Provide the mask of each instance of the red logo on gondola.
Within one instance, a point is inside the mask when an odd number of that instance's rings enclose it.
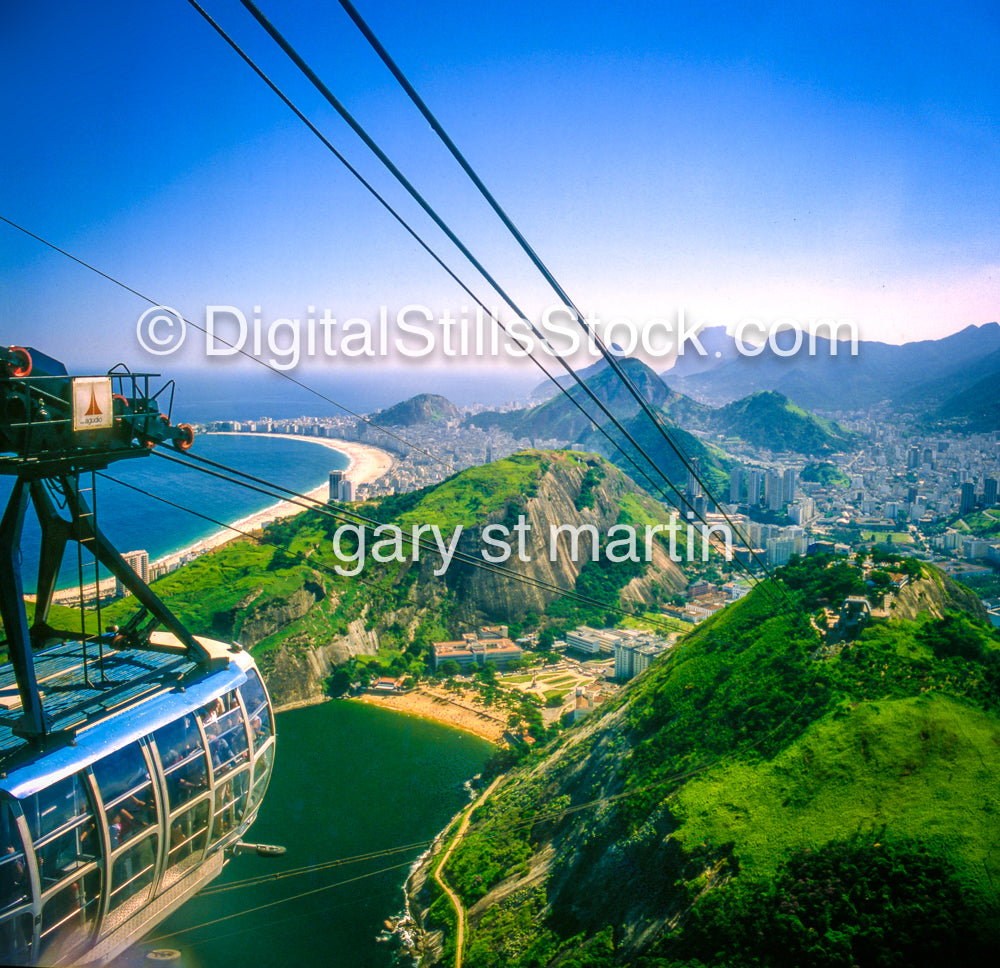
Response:
[[[95,391],[91,387],[91,401],[89,406],[85,413],[85,416],[101,416],[102,412],[97,403]]]

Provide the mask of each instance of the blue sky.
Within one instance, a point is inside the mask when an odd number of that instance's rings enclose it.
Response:
[[[620,4],[356,0],[359,9],[579,306],[604,318],[676,317],[730,325],[742,318],[855,319],[861,338],[894,342],[938,337],[1000,317],[1000,191],[1000,12],[995,4]],[[183,0],[83,3],[0,2],[0,213],[202,323],[207,305],[232,305],[267,322],[329,308],[335,317],[371,319],[410,303],[457,314],[468,301]],[[335,2],[261,2],[265,11],[533,317],[555,302]],[[137,342],[136,321],[146,304],[0,223],[0,324],[5,342],[32,344],[77,366],[165,364]],[[423,231],[427,222],[235,0],[206,0],[206,6],[324,131]],[[204,339],[191,335],[170,364],[205,364]],[[463,262],[434,231],[428,234],[456,268]]]

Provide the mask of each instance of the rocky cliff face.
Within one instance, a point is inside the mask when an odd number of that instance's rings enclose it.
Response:
[[[249,648],[305,615],[311,608],[325,597],[325,590],[319,582],[308,581],[284,599],[267,599],[257,604],[249,603],[241,608],[234,609],[234,637],[238,636],[241,643],[245,648]]]
[[[989,617],[980,599],[973,591],[959,584],[939,569],[925,569],[926,575],[905,585],[895,597],[894,617],[911,620],[924,613],[941,619],[948,610],[965,612],[984,624],[989,624]]]
[[[601,538],[621,519],[623,499],[632,497],[641,502],[652,519],[662,523],[669,518],[663,508],[651,500],[616,467],[595,456],[583,461],[574,455],[551,453],[548,458],[535,493],[501,515],[497,513],[479,527],[464,531],[459,549],[480,558],[484,549],[483,528],[502,521],[512,528],[522,513],[531,530],[526,533],[525,549],[527,561],[521,561],[515,546],[516,534],[509,541],[514,552],[503,567],[538,584],[519,581],[501,572],[453,564],[447,575],[448,584],[459,603],[458,620],[471,625],[478,622],[520,620],[530,613],[540,614],[566,590],[571,590],[592,553],[591,526]],[[684,588],[687,579],[658,543],[653,542],[651,560],[640,578],[629,585],[622,600],[653,602],[653,583],[671,592]],[[639,556],[644,558],[643,529],[637,526]],[[575,548],[569,528],[579,533],[580,539]]]
[[[261,667],[274,704],[278,709],[322,701],[327,697],[326,681],[336,666],[357,655],[375,655],[378,650],[378,640],[375,631],[366,630],[362,619],[350,623],[348,634],[334,638],[327,645],[319,646],[293,641],[262,657]]]

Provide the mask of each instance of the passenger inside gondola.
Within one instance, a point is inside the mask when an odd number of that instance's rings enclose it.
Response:
[[[157,731],[154,735],[166,776],[171,809],[191,799],[207,787],[207,772],[199,733],[192,717],[186,715],[180,720],[169,723]]]

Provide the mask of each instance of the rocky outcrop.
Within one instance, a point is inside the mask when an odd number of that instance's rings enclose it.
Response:
[[[259,661],[279,705],[323,699],[332,668],[360,654],[377,655],[380,634],[390,632],[398,643],[410,640],[428,619],[439,623],[443,615],[455,631],[486,623],[518,622],[532,613],[541,616],[556,599],[574,590],[579,574],[592,559],[594,535],[601,545],[614,525],[636,528],[639,563],[618,578],[608,579],[595,596],[608,605],[650,603],[687,585],[685,577],[658,542],[651,543],[651,560],[645,564],[644,530],[633,519],[666,524],[668,513],[615,467],[596,455],[553,451],[526,454],[521,463],[529,468],[522,491],[513,490],[507,500],[496,501],[462,532],[457,550],[484,567],[454,558],[444,575],[434,575],[441,565],[441,557],[429,552],[392,570],[372,572],[380,582],[349,590],[314,565],[298,589],[269,594],[266,583],[256,586],[228,611],[217,613],[216,624],[249,648],[265,641]],[[485,554],[497,554],[483,536],[489,525],[504,525],[512,554],[503,564],[490,565]],[[522,517],[527,526],[522,561],[515,527]]]
[[[378,650],[378,638],[374,631],[366,630],[362,620],[350,622],[348,633],[333,639],[324,646],[318,647],[292,640],[262,657],[261,666],[275,707],[281,708],[323,701],[327,696],[327,680],[335,666],[356,655],[375,655]]]
[[[667,522],[667,511],[647,498],[633,482],[614,466],[595,456],[582,460],[577,454],[547,453],[547,464],[534,493],[517,509],[508,508],[502,520],[511,529],[521,513],[530,527],[525,542],[526,562],[519,559],[515,533],[507,540],[514,552],[501,569],[492,570],[454,563],[447,574],[448,584],[460,604],[457,618],[470,626],[483,621],[521,620],[529,613],[540,614],[567,590],[573,590],[575,582],[592,553],[592,541],[586,529],[592,526],[602,538],[621,517],[623,500],[630,495],[642,502],[652,519]],[[686,579],[657,542],[653,542],[653,556],[644,573],[623,596],[623,600],[652,602],[654,583],[671,592],[683,589]],[[495,515],[481,527],[464,531],[459,549],[479,559],[484,549],[483,530],[488,524],[501,522],[501,515]],[[577,531],[581,537],[575,549],[568,528]],[[510,578],[509,571],[525,577],[528,582]],[[644,556],[643,543],[640,536],[639,555]]]
[[[894,617],[912,620],[922,614],[928,614],[936,618],[942,618],[947,611],[962,611],[984,624],[988,624],[989,618],[981,600],[972,590],[961,585],[939,569],[925,564],[923,577],[909,582],[896,594],[892,612]]]
[[[305,615],[314,605],[325,597],[325,591],[322,585],[317,582],[309,581],[283,599],[268,599],[257,606],[243,611],[234,632],[244,647],[249,648]]]
[[[269,654],[269,660],[265,665],[265,679],[275,707],[279,709],[323,701],[327,696],[325,682],[333,667],[324,648],[305,647],[298,649],[285,645]]]
[[[424,423],[440,423],[460,417],[462,412],[445,397],[434,394],[423,393],[410,398],[376,414],[373,419],[375,424],[406,427]]]

